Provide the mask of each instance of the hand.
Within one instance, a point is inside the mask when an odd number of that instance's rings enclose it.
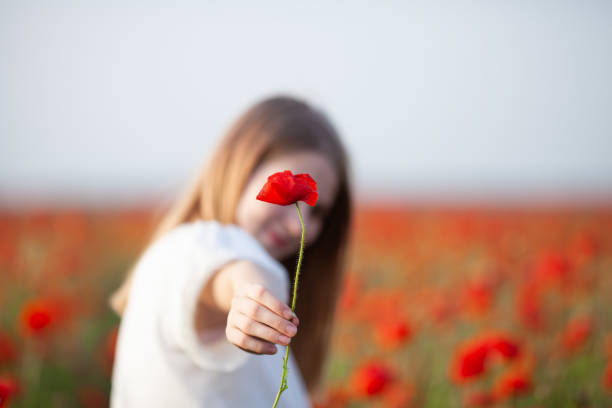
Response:
[[[251,283],[243,286],[233,297],[227,319],[226,334],[228,341],[245,351],[257,354],[274,354],[278,351],[274,343],[281,345],[288,345],[297,332],[299,320],[291,311],[290,307],[279,300],[261,284]]]

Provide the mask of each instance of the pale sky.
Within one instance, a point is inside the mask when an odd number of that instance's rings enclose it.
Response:
[[[304,98],[327,113],[339,130],[352,157],[355,187],[361,197],[375,191],[410,199],[429,195],[482,197],[531,196],[547,192],[564,197],[612,194],[612,1],[397,1],[393,2],[181,1],[0,1],[0,204],[36,199],[44,202],[131,203],[157,197],[171,198],[182,188],[231,122],[251,104],[271,94],[286,93]]]

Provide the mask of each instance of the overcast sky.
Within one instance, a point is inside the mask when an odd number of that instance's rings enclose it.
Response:
[[[570,197],[612,194],[612,1],[436,1],[354,2],[142,1],[0,1],[0,204],[37,198],[51,202],[130,203],[157,197],[172,197],[185,184],[231,122],[251,104],[266,96],[283,92],[302,97],[327,112],[340,131],[354,162],[355,186],[362,197],[374,191],[410,198],[431,195],[504,197],[547,193]]]

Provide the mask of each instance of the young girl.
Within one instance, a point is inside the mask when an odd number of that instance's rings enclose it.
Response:
[[[236,121],[191,186],[171,207],[160,223],[150,243],[120,289],[111,297],[111,305],[122,317],[118,338],[112,382],[111,407],[271,407],[280,385],[284,346],[290,343],[288,388],[280,398],[279,407],[311,407],[318,396],[329,346],[334,312],[342,277],[352,212],[347,157],[337,133],[325,115],[301,101],[287,97],[273,97],[256,104]],[[295,205],[281,206],[255,200],[269,175],[284,170],[310,174],[317,182],[319,197],[315,207],[299,202],[307,232],[295,315],[288,305],[294,279],[301,229]]]

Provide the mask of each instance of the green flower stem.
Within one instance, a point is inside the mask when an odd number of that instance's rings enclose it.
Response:
[[[300,248],[297,267],[295,276],[292,303],[291,309],[293,313],[295,311],[295,307],[297,295],[297,290],[299,278],[299,273],[301,265],[303,253],[304,240],[305,236],[305,228],[301,211],[297,202],[295,203],[302,228],[301,233],[301,237]],[[289,345],[286,346],[286,351],[283,363],[283,369],[280,387],[275,399],[273,406],[273,408],[276,408],[281,395],[284,390],[288,388],[287,383],[287,378],[288,372],[287,363],[289,355],[290,349]]]

